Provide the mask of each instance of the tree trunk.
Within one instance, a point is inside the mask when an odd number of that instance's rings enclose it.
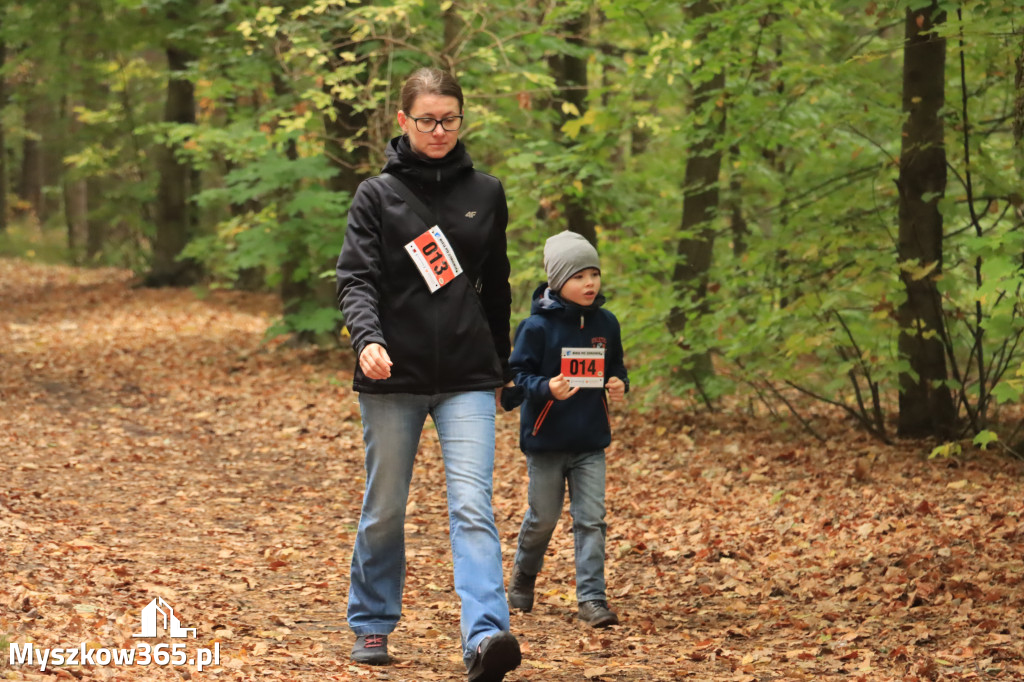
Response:
[[[1015,84],[1015,98],[1013,130],[1016,164],[1016,168],[1019,176],[1024,182],[1024,27],[1017,31],[1020,43],[1018,48],[1019,52],[1016,59]],[[1010,198],[1015,204],[1018,215],[1024,217],[1024,195],[1018,191]]]
[[[262,265],[238,269],[233,286],[237,290],[254,292],[264,290],[266,283],[266,268]],[[229,205],[230,215],[235,218],[257,214],[261,210],[262,203],[251,198],[240,202],[232,199]],[[239,166],[230,159],[225,159],[224,175],[229,174]],[[234,106],[236,101],[235,96],[228,99],[228,107]]]
[[[67,233],[67,242],[69,251],[75,262],[79,262],[81,255],[77,253],[81,242],[88,233],[88,191],[86,179],[64,179],[62,190],[64,203],[64,211]]]
[[[85,198],[84,203],[86,235],[85,252],[87,261],[93,261],[102,253],[104,245],[107,239],[107,226],[104,221],[90,215],[95,208],[102,205],[105,199],[103,186],[104,180],[93,177],[85,180],[84,185]],[[96,92],[105,92],[105,88],[99,90]]]
[[[73,262],[77,262],[79,258],[78,250],[87,230],[86,222],[87,206],[85,181],[81,179],[72,179],[65,166],[61,174],[61,185],[68,251]],[[66,64],[74,82],[82,82],[82,64],[88,61],[89,57],[82,53],[80,62],[69,50],[69,37],[74,30],[81,30],[81,20],[75,22],[76,8],[73,2],[62,18],[60,50],[60,60]],[[67,156],[71,143],[80,135],[81,125],[74,111],[76,104],[75,94],[66,88],[60,97],[59,118],[59,126],[63,134],[61,140],[61,160]],[[94,44],[94,35],[87,33],[87,44]]]
[[[315,291],[308,278],[296,278],[295,274],[298,269],[309,260],[309,255],[301,241],[292,240],[287,247],[288,251],[286,257],[280,265],[281,271],[280,296],[283,307],[283,313],[285,317],[298,313],[306,302],[314,299]],[[315,334],[307,329],[295,333],[293,340],[297,345],[311,345],[316,343]],[[289,160],[294,161],[298,159],[298,152],[296,143],[293,138],[287,141],[286,155]]]
[[[6,129],[3,122],[3,116],[0,115],[0,235],[7,233],[7,176]],[[0,36],[0,114],[5,111],[8,103],[8,95],[6,78],[3,74],[6,63],[7,48],[4,40]],[[0,23],[5,18],[0,13]]]
[[[40,130],[41,112],[42,107],[38,95],[32,95],[25,112],[25,126],[26,134],[23,141],[19,181],[17,187],[17,197],[27,205],[35,218],[42,222],[44,209],[43,202],[43,168],[42,131]]]
[[[1018,33],[1020,40],[1019,53],[1016,59],[1015,86],[1016,97],[1015,99],[1013,133],[1018,153],[1024,152],[1024,117],[1024,29],[1019,29]],[[1024,175],[1024,168],[1019,169]]]
[[[323,120],[325,131],[325,153],[335,172],[328,185],[333,191],[354,194],[361,181],[376,172],[377,168],[371,168],[371,152],[376,151],[370,138],[370,117],[366,110],[357,108],[354,100],[338,98],[326,82],[322,91],[331,98],[334,117],[324,115]],[[457,31],[454,24],[459,21],[453,4],[444,12],[445,30],[445,45],[441,51],[443,68],[451,68],[450,60],[447,56]],[[328,65],[332,73],[351,66],[341,54],[345,49],[335,48]],[[335,28],[334,45],[345,45],[348,39],[346,28]],[[364,85],[373,70],[363,57],[360,65],[366,66],[359,84]],[[275,89],[279,94],[287,93],[287,85],[278,78],[274,83]],[[348,2],[350,9],[365,5],[364,0]],[[334,301],[333,280],[327,280],[332,289],[331,300]],[[389,121],[388,131],[394,121]]]
[[[46,187],[59,186],[59,167],[61,163],[55,131],[56,123],[53,113],[56,103],[42,93],[37,92],[29,95],[29,101],[25,113],[25,127],[27,134],[23,142],[23,151],[20,183],[18,189],[18,196],[31,207],[32,212],[41,224],[45,224],[56,207],[55,199],[46,193]]]
[[[463,27],[463,23],[456,10],[456,5],[453,1],[444,12],[443,16],[444,28],[444,44],[440,53],[440,61],[443,68],[456,75],[456,54],[458,46],[457,41]]]
[[[180,261],[179,256],[193,234],[196,220],[191,199],[197,188],[193,187],[194,175],[190,166],[176,158],[174,148],[165,145],[156,151],[156,164],[159,174],[155,223],[156,231],[151,269],[145,280],[147,286],[189,286],[198,280],[200,269],[197,263],[191,260]],[[173,123],[196,123],[194,86],[182,74],[194,57],[186,51],[172,46],[166,50],[170,70],[164,120]]]
[[[561,109],[561,100],[574,105],[580,117],[585,113],[588,82],[587,73],[587,64],[585,58],[568,54],[556,54],[548,59],[550,68],[561,96],[553,104],[561,114],[559,128],[571,117]],[[581,235],[596,246],[597,242],[596,226],[583,202],[584,190],[579,196],[566,193],[563,205],[566,229]],[[563,23],[563,30],[569,36],[568,42],[575,46],[585,46],[589,28],[589,17],[584,14]],[[572,142],[566,141],[567,146],[571,146]]]
[[[694,110],[706,112],[705,125],[693,131],[694,144],[690,146],[685,171],[683,189],[683,214],[680,228],[682,236],[677,245],[677,260],[672,279],[680,303],[673,309],[668,322],[669,329],[681,344],[685,344],[684,335],[688,315],[695,313],[700,314],[706,311],[706,301],[715,235],[712,223],[717,214],[719,205],[719,176],[722,159],[720,141],[724,135],[726,118],[724,107],[708,110],[713,98],[719,96],[725,85],[726,74],[721,70],[695,88],[692,105]],[[713,372],[710,352],[704,351],[690,356],[679,371],[682,377],[698,385]],[[704,17],[714,13],[715,5],[708,0],[701,0],[693,5],[691,17],[696,18]],[[707,28],[702,31],[698,44],[711,30]]]
[[[73,191],[80,194],[77,201],[81,202],[76,213],[80,212],[76,219],[84,220],[85,234],[85,257],[87,262],[96,262],[102,253],[108,238],[108,228],[107,221],[94,215],[105,203],[107,186],[112,180],[90,173],[84,180],[81,187],[77,187]],[[103,30],[104,22],[102,9],[92,2],[78,2],[80,19],[87,33],[89,44],[83,45],[84,57],[88,62],[105,58],[98,32]],[[93,70],[87,69],[89,80],[80,90],[85,108],[90,111],[101,111],[107,107],[112,95],[110,84],[101,78],[97,78]],[[135,118],[131,108],[129,93],[124,93],[123,98],[123,115],[130,121]],[[155,221],[146,220],[146,215],[152,211],[148,203],[143,203],[142,225]],[[133,228],[125,232],[137,235],[138,231]],[[73,124],[77,128],[81,127],[76,120]],[[137,166],[137,158],[131,165]],[[131,148],[138,147],[136,141]],[[138,241],[139,235],[132,238]],[[142,180],[140,171],[138,181]],[[133,137],[137,134],[131,131]]]
[[[943,247],[943,218],[937,205],[945,190],[947,177],[943,122],[940,111],[944,103],[946,41],[932,32],[945,21],[946,15],[939,10],[937,0],[933,0],[929,8],[906,12],[903,82],[903,110],[908,113],[903,128],[898,182],[899,200],[898,259],[901,266],[900,274],[907,296],[897,311],[901,329],[898,343],[899,353],[908,361],[912,371],[900,375],[898,434],[905,437],[947,437],[952,433],[956,414],[951,392],[945,384],[947,375],[942,304],[936,282],[942,271]]]
[[[285,319],[300,312],[305,304],[316,299],[316,290],[307,277],[296,278],[296,274],[309,260],[309,253],[304,243],[298,239],[291,239],[286,246],[286,253],[280,265],[281,277],[279,292]],[[291,94],[291,89],[281,73],[275,70],[271,75],[274,91],[279,99],[284,100],[286,96]],[[293,335],[291,342],[297,345],[315,345],[317,336],[310,330],[300,330]],[[296,142],[293,137],[286,142],[285,155],[291,162],[300,158]]]
[[[370,122],[367,112],[356,108],[352,100],[338,98],[328,91],[332,98],[334,117],[324,116],[324,125],[326,134],[325,151],[335,171],[328,185],[332,191],[354,194],[360,182],[373,172],[370,167],[370,143],[368,129]],[[315,295],[317,300],[327,307],[333,307],[336,303],[333,279],[320,279]],[[450,21],[454,21],[454,10],[450,9],[445,13],[446,39],[446,48],[443,54],[447,56],[453,38],[448,35]],[[443,58],[445,68],[452,69],[453,63]],[[330,270],[335,266],[334,262],[324,264],[324,270]],[[344,323],[339,319],[335,331],[339,333]],[[343,235],[339,232],[337,246],[340,251]],[[340,67],[342,63],[331,61],[331,69]],[[352,143],[346,147],[345,141]],[[336,333],[333,338],[338,338]]]
[[[354,193],[361,181],[371,174],[370,163],[369,142],[367,138],[367,128],[369,120],[366,112],[353,106],[354,102],[337,98],[332,95],[334,117],[324,116],[323,121],[326,133],[325,152],[335,172],[330,181],[330,188],[334,191]],[[343,142],[354,140],[351,152]]]
[[[88,231],[87,219],[88,211],[87,184],[85,178],[74,178],[65,168],[62,180],[62,191],[68,250],[72,259],[76,261],[80,258],[79,249]],[[76,104],[70,93],[66,93],[61,99],[61,115],[62,127],[65,132],[64,145],[66,149],[69,142],[75,139],[80,133],[81,125],[74,111]]]
[[[723,202],[723,213],[730,215],[730,230],[732,238],[732,253],[737,259],[747,252],[750,233],[749,224],[744,214],[742,201],[745,179],[741,172],[730,172],[727,196]],[[770,84],[782,62],[783,45],[781,36],[776,34],[774,44],[774,59],[760,62],[757,48],[762,41],[759,35],[750,58],[757,67],[757,80],[762,84]],[[782,148],[778,146],[774,149],[764,148],[761,155],[771,163],[772,168],[781,174],[784,170],[784,165],[780,161]],[[762,32],[766,32],[780,19],[779,14],[774,11],[769,11],[760,18],[759,22]],[[740,159],[741,151],[739,144],[732,144],[729,150],[730,159]],[[777,93],[782,94],[785,86],[781,79],[775,87]],[[785,220],[784,213],[781,220]]]
[[[739,259],[747,252],[750,233],[749,224],[744,214],[741,198],[745,179],[742,173],[734,172],[729,175],[729,192],[727,206],[730,217],[730,228],[732,239],[732,252],[734,257]],[[730,156],[738,159],[740,152],[738,145],[732,145],[730,149]]]

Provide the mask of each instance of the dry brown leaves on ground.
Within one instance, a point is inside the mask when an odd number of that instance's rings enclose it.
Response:
[[[348,566],[364,481],[358,404],[350,390],[351,352],[294,349],[262,341],[273,312],[272,299],[249,295],[136,289],[127,272],[50,267],[0,259],[0,459],[4,479],[0,487],[0,678],[134,680],[464,680],[458,642],[458,603],[452,589],[443,478],[434,431],[426,428],[408,511],[408,570],[404,617],[390,641],[396,664],[376,669],[352,664],[347,656],[353,639],[345,624]],[[622,625],[594,632],[575,621],[571,520],[564,516],[538,584],[538,602],[532,614],[513,613],[512,628],[523,644],[524,662],[506,680],[987,680],[1024,678],[1020,615],[1024,607],[1024,500],[1020,465],[991,455],[954,465],[921,458],[920,446],[881,448],[837,420],[825,445],[740,417],[637,412],[626,407],[614,414],[617,441],[609,448],[607,582]],[[525,502],[525,463],[516,443],[516,414],[500,415],[495,502],[507,574]],[[155,598],[163,599],[196,638],[150,640],[165,664],[114,664],[112,651],[139,647],[142,610]],[[43,666],[24,659],[30,642],[34,656],[69,648],[92,652],[85,663]],[[201,648],[219,652],[219,663],[197,668]]]

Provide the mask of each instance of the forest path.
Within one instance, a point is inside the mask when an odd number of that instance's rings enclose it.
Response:
[[[125,271],[76,269],[0,259],[0,634],[2,679],[217,680],[464,680],[458,641],[458,602],[452,590],[443,476],[434,430],[426,427],[407,517],[408,571],[403,619],[390,641],[396,664],[378,668],[351,665],[345,617],[349,561],[364,481],[358,404],[350,389],[352,352],[289,348],[262,338],[276,309],[268,295],[136,289]],[[923,459],[918,445],[880,446],[835,418],[823,444],[738,415],[686,415],[677,403],[647,414],[625,406],[614,414],[616,439],[608,451],[608,595],[623,625],[595,632],[575,621],[571,520],[565,513],[539,580],[535,611],[512,616],[512,628],[524,647],[524,664],[505,680],[965,680],[1024,679],[1021,615],[1024,610],[1024,467],[991,454],[954,465]],[[160,596],[198,637],[185,640],[187,654],[219,646],[220,665],[73,665],[47,669],[9,662],[9,647],[114,649],[137,647],[142,608]],[[525,461],[517,446],[517,414],[500,414],[494,499],[507,575],[525,502]]]

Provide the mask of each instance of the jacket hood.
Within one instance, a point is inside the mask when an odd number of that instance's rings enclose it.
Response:
[[[433,159],[421,156],[413,150],[407,136],[403,134],[392,139],[385,149],[387,159],[382,171],[413,180],[418,184],[439,183],[450,181],[455,177],[473,168],[473,162],[462,141],[458,141],[453,149],[442,159]]]
[[[532,297],[531,314],[536,314],[573,317],[600,309],[606,301],[605,295],[600,292],[590,306],[581,306],[570,301],[564,299],[557,293],[551,290],[547,283],[543,282],[535,290]]]

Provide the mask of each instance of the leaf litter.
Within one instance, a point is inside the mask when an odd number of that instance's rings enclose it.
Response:
[[[403,620],[389,641],[395,664],[379,668],[354,665],[347,656],[353,639],[345,624],[348,566],[364,481],[358,403],[351,389],[352,351],[297,348],[263,338],[277,310],[273,296],[223,292],[135,289],[130,272],[107,269],[86,270],[0,259],[0,467],[0,634],[2,679],[193,680],[464,680],[458,640],[459,607],[452,586],[443,474],[436,436],[427,425],[415,471],[406,524],[408,562]],[[1021,464],[987,453],[952,462],[926,460],[920,443],[881,446],[836,417],[823,444],[751,415],[695,413],[679,402],[645,413],[622,406],[613,413],[616,440],[608,450],[606,580],[622,625],[595,632],[576,622],[571,519],[565,512],[538,581],[534,612],[512,614],[512,627],[524,650],[524,664],[505,679],[522,680],[1024,680],[1021,615],[1024,610],[1024,495]],[[142,609],[156,596],[165,599],[196,636],[189,647],[220,647],[220,665],[77,665],[46,669],[9,663],[8,647],[135,647]],[[494,504],[508,577],[526,494],[525,461],[518,449],[516,414],[499,416]]]

